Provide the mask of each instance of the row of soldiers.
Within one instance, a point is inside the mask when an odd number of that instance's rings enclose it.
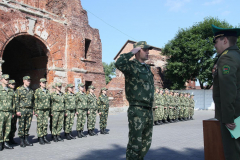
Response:
[[[16,144],[13,138],[14,138],[16,130],[16,123],[18,118],[19,129],[18,127],[18,135],[20,138],[20,147],[33,146],[33,144],[29,142],[28,137],[33,115],[37,116],[37,136],[41,145],[52,143],[47,138],[48,119],[51,118],[50,128],[54,142],[63,141],[62,137],[60,135],[62,129],[64,129],[65,135],[67,140],[76,139],[71,133],[75,115],[77,116],[77,122],[76,129],[78,138],[87,137],[83,132],[86,119],[87,118],[88,135],[93,136],[98,134],[94,132],[97,112],[100,116],[100,134],[109,134],[106,130],[109,106],[108,96],[106,95],[107,89],[102,87],[100,97],[98,98],[94,95],[95,87],[90,85],[88,89],[88,94],[84,93],[85,87],[82,83],[78,85],[79,92],[75,94],[73,84],[68,84],[65,93],[62,92],[62,83],[57,83],[53,86],[54,90],[52,94],[46,87],[47,80],[44,78],[40,78],[40,87],[34,91],[30,88],[31,80],[30,76],[23,76],[23,85],[19,87],[14,92],[15,86],[15,80],[9,80],[9,75],[5,74],[1,76],[0,95],[0,151],[4,148],[9,149],[13,149],[12,144]]]
[[[194,107],[195,103],[193,97],[194,99],[194,97],[193,93],[190,97],[190,93],[185,93],[171,90],[159,88],[160,87],[155,87],[154,102],[153,107],[154,125],[160,125],[164,123],[171,123],[181,121],[193,120],[194,111]]]

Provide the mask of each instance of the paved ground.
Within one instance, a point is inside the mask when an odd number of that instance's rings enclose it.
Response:
[[[67,160],[78,160],[76,159],[85,160],[112,160],[125,159],[125,152],[128,139],[127,114],[125,113],[120,113],[118,114],[109,116],[108,127],[110,131],[110,135],[101,135],[67,141],[54,143],[53,141],[48,146],[47,144],[43,146],[38,144],[36,134],[36,120],[34,117],[30,132],[30,136],[34,145],[33,147],[22,148],[16,145],[14,150],[3,150],[0,154],[1,160],[8,160],[12,159],[25,160],[46,160],[50,159]],[[145,158],[147,160],[204,160],[202,120],[211,118],[215,115],[213,111],[195,111],[194,120],[158,126],[154,126],[153,137],[153,141],[150,149]],[[19,143],[19,137],[14,139]],[[96,127],[99,127],[98,120]],[[73,135],[77,135],[75,131]],[[52,136],[48,135],[49,139]]]

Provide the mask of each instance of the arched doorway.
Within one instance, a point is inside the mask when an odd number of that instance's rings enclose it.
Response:
[[[44,43],[38,39],[33,36],[27,35],[22,35],[14,38],[8,43],[3,52],[3,57],[1,58],[5,61],[2,66],[2,73],[4,74],[8,74],[10,75],[10,79],[14,79],[16,82],[16,86],[19,86],[23,84],[22,80],[23,76],[28,75],[32,77],[31,87],[34,89],[38,88],[39,84],[39,79],[42,78],[47,78],[47,67],[48,59],[47,54],[48,56],[48,50]]]

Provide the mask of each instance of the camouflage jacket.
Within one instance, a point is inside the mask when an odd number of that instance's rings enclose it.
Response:
[[[20,86],[22,87],[18,87],[16,91],[16,96],[15,100],[16,108],[17,112],[19,112],[21,108],[33,108],[34,104],[34,92],[30,87],[28,91],[24,86]]]
[[[165,107],[166,107],[170,106],[170,99],[169,95],[165,94],[164,93],[165,103]]]
[[[105,110],[108,110],[109,108],[109,100],[107,95],[103,96],[105,95],[101,94],[98,99],[97,104],[98,104],[98,108],[99,112],[101,112]]]
[[[151,71],[150,66],[141,63],[135,59],[131,60],[129,59],[135,55],[130,52],[125,54],[121,54],[115,64],[116,68],[123,72],[125,76],[125,87],[126,97],[129,102],[130,105],[138,105],[143,106],[152,107],[154,99],[154,83],[153,76],[154,76]]]
[[[184,102],[184,106],[186,107],[189,107],[189,101],[187,97],[185,97],[183,98]]]
[[[66,92],[64,96],[65,104],[65,109],[68,110],[76,110],[76,95],[74,94],[70,94],[68,91],[67,94]]]
[[[156,108],[157,105],[159,107],[161,103],[160,100],[160,94],[158,93],[154,93],[154,97],[153,108]]]
[[[172,97],[174,98],[174,106],[180,106],[180,98],[177,96]]]
[[[87,104],[89,108],[90,109],[97,110],[98,109],[97,104],[97,99],[95,95],[93,93],[93,95],[89,93],[87,96]]]
[[[179,97],[179,106],[184,107],[185,106],[185,102],[184,97]]]
[[[76,99],[77,107],[75,108],[80,109],[88,109],[87,101],[88,99],[86,94],[84,93],[80,93],[79,91],[76,95]]]
[[[160,103],[160,106],[165,106],[165,100],[164,95],[159,94],[159,97],[160,101],[159,99]]]
[[[171,95],[169,95],[169,105],[170,107],[174,107],[175,105],[175,101],[173,100],[175,100],[173,96]]]
[[[39,89],[36,89],[34,96],[35,100],[34,101],[35,106],[34,109],[35,113],[36,111],[37,110],[50,109],[50,101],[51,95],[48,89],[46,89],[46,94],[41,88],[37,88]]]
[[[13,112],[11,113],[15,114],[14,96],[14,90],[10,88],[8,88],[7,92],[2,86],[1,84],[0,86],[0,111],[4,111]]]
[[[57,94],[59,93],[55,92],[51,94],[51,113],[61,111],[65,111],[65,101],[64,97],[65,98],[63,93]]]
[[[194,108],[195,104],[195,103],[194,99],[191,99],[190,97],[190,107]]]

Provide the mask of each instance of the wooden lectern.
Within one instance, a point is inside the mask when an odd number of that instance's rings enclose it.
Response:
[[[203,125],[204,143],[204,150],[205,160],[225,160],[223,148],[222,140],[221,136],[220,123],[218,120],[213,118],[214,119],[203,120]]]

